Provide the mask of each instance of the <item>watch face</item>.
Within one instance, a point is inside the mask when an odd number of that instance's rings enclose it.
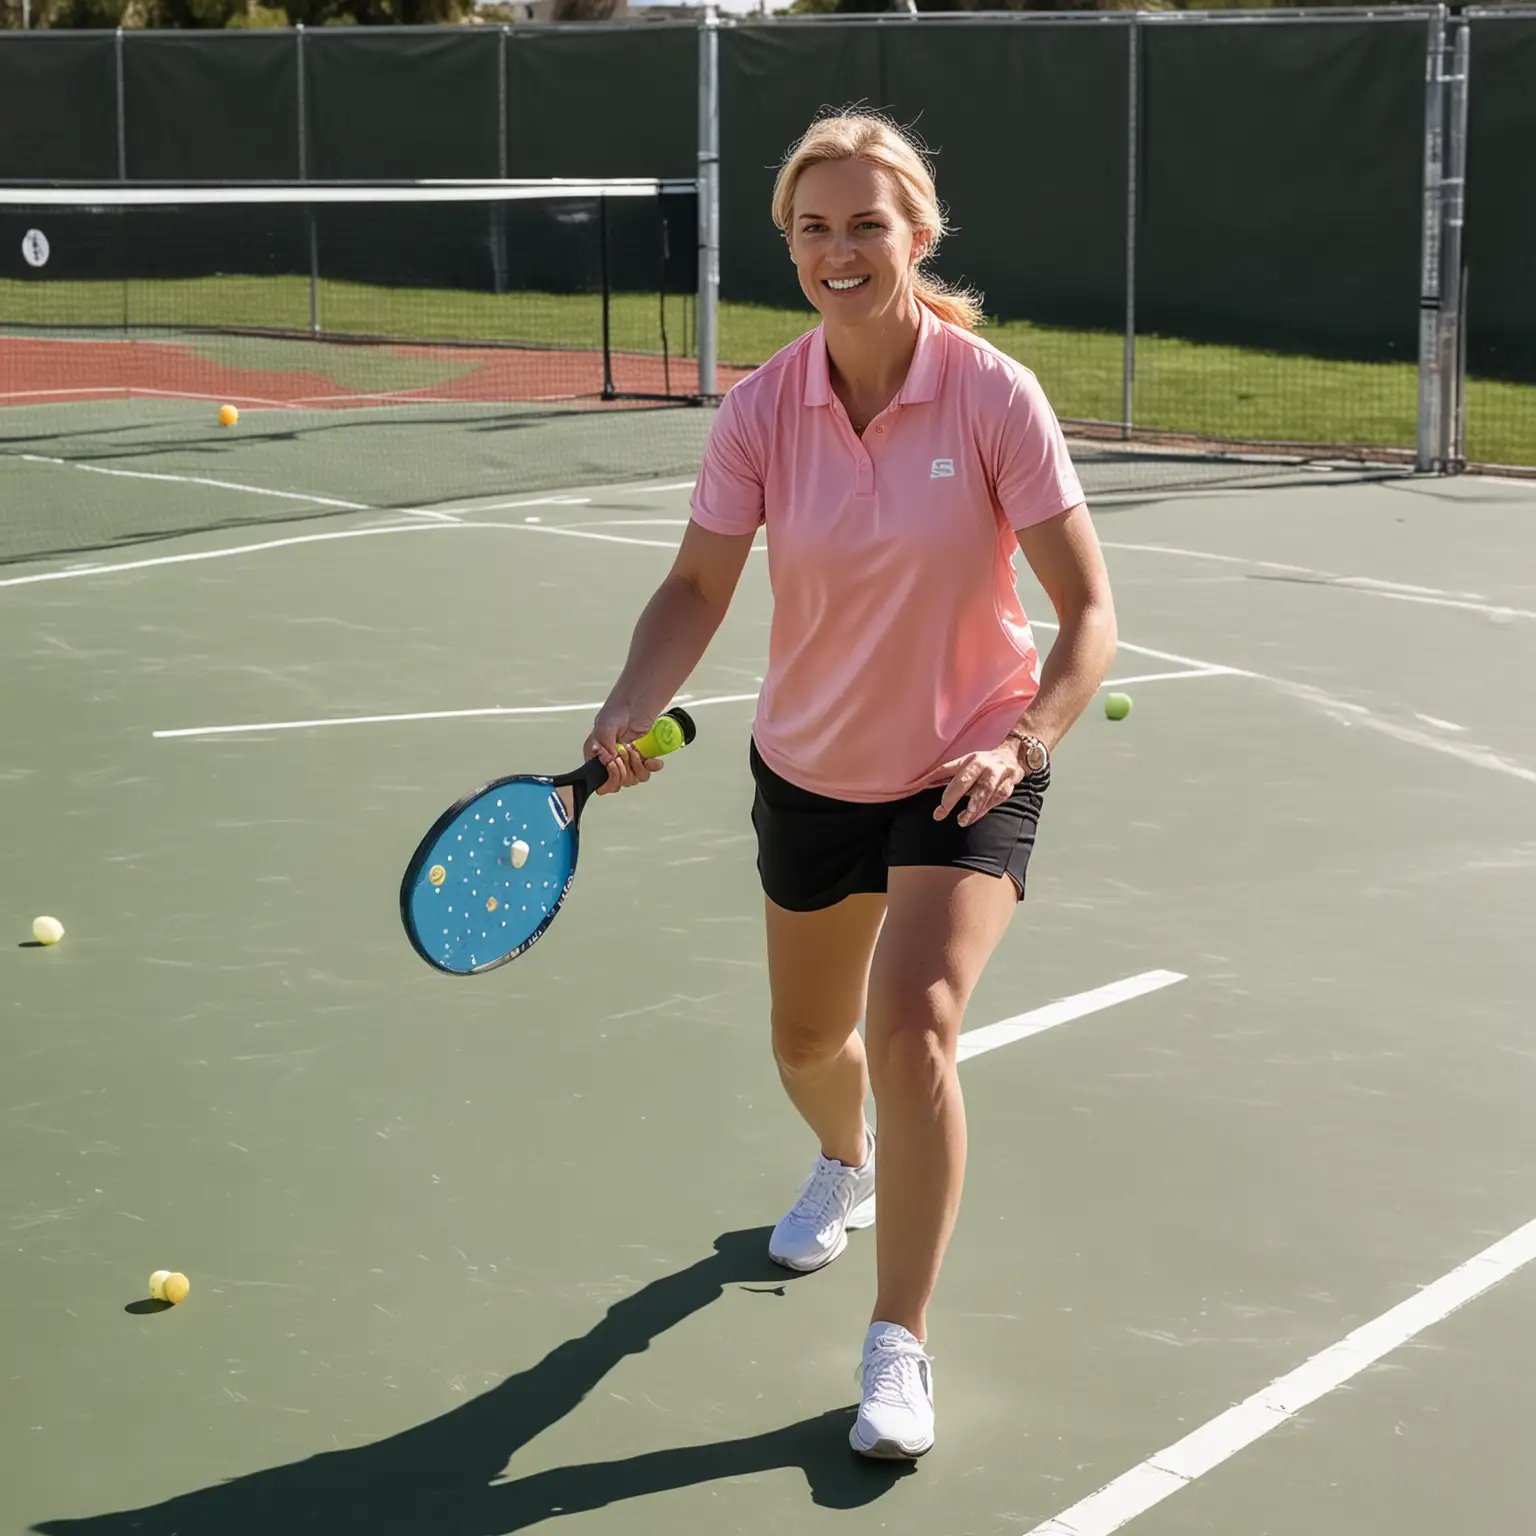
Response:
[[[1026,744],[1025,759],[1026,764],[1031,772],[1038,772],[1045,766],[1046,754],[1043,744],[1032,740]]]

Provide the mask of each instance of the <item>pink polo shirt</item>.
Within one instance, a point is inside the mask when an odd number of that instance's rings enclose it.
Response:
[[[919,340],[906,380],[893,402],[858,436],[830,385],[825,337],[819,325],[731,388],[716,417],[691,504],[693,520],[718,533],[744,534],[764,526],[774,607],[767,669],[753,735],[763,759],[778,775],[811,792],[860,803],[900,798],[933,783],[938,766],[963,753],[997,746],[1038,690],[1039,656],[1016,589],[1016,531],[1065,512],[1084,500],[1058,421],[1033,373],[986,342],[923,308]]]

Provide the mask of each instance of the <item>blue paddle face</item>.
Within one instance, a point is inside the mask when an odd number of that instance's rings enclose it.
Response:
[[[405,898],[407,921],[424,955],[443,970],[465,975],[505,961],[525,949],[549,924],[570,883],[576,863],[577,833],[549,779],[518,779],[487,790],[457,812],[422,855]]]

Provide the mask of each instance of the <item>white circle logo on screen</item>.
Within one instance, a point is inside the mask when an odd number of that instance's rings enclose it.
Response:
[[[34,268],[40,268],[47,264],[50,254],[50,247],[48,239],[42,231],[35,229],[29,229],[24,236],[22,242],[22,253],[27,263]]]

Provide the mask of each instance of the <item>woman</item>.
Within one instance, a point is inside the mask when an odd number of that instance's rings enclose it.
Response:
[[[843,1252],[849,1229],[872,1226],[878,1166],[877,1294],[861,1360],[862,1401],[850,1443],[865,1456],[918,1457],[935,1439],[926,1313],[960,1201],[967,1140],[955,1051],[967,1001],[1022,895],[1054,748],[1100,686],[1116,645],[1113,605],[1099,547],[1058,423],[1033,374],[973,335],[979,305],[922,271],[945,228],[927,162],[899,130],[876,116],[843,114],[815,121],[777,176],[772,212],[821,324],[730,389],[714,423],[676,563],[638,620],[627,661],[585,744],[608,764],[607,794],[644,781],[662,765],[629,749],[690,676],[724,616],[759,526],[765,528],[774,603],[768,667],[753,728],[754,822],[765,902],[773,1052],[784,1090],[821,1144],[811,1175],[770,1241],[770,1256],[796,1271],[816,1270]],[[1061,631],[1042,669],[1016,590],[1014,556],[1021,550],[1054,605]],[[863,1115],[868,1087],[878,1108],[879,1146]]]

